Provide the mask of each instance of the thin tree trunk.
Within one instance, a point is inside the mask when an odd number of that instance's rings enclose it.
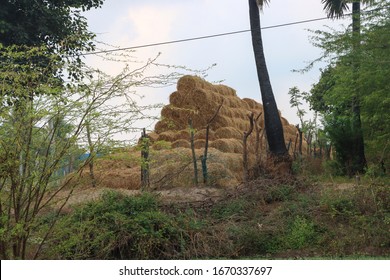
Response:
[[[88,122],[87,121],[86,126],[87,137],[89,148],[89,157],[90,157],[88,165],[89,167],[91,183],[92,187],[96,187],[96,179],[94,173],[94,147],[91,136],[90,123]]]
[[[190,135],[190,139],[192,155],[193,160],[194,172],[194,182],[197,187],[199,183],[198,180],[198,175],[197,164],[197,160],[195,151],[194,138],[194,133],[192,119],[189,119]]]
[[[254,115],[253,113],[249,116],[248,116],[250,123],[250,127],[248,131],[243,133],[243,178],[244,184],[247,184],[249,175],[248,160],[247,142],[247,138],[249,137],[253,130],[254,122]]]
[[[256,136],[255,149],[256,165],[259,166],[260,162],[260,134],[261,130],[260,125],[258,121],[262,115],[262,113],[258,113],[260,114],[256,117],[254,125],[255,129]]]
[[[208,180],[208,176],[207,161],[208,155],[209,135],[209,131],[211,123],[212,123],[218,114],[223,104],[223,100],[222,102],[212,117],[208,122],[206,128],[205,146],[204,153],[201,159],[202,168],[203,180],[204,184],[207,184]]]
[[[144,128],[141,135],[141,183],[142,185],[141,188],[143,192],[146,188],[150,189],[149,168],[149,137],[146,133],[146,129]]]
[[[261,31],[259,7],[256,0],[249,0],[249,8],[252,42],[256,64],[257,73],[260,86],[261,93],[264,111],[265,128],[267,136],[269,148],[271,155],[280,156],[287,156],[287,151],[284,139],[283,129],[270,81],[265,59]]]

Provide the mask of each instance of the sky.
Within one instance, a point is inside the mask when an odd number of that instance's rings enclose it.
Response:
[[[249,19],[248,2],[240,0],[194,0],[190,1],[178,0],[161,1],[153,0],[105,0],[102,8],[85,13],[91,31],[97,34],[97,40],[119,47],[129,47],[244,30],[250,29]],[[224,80],[222,83],[235,89],[240,98],[251,98],[261,103],[261,99],[251,41],[250,32],[245,32],[240,34],[138,49],[133,55],[138,59],[144,61],[161,53],[159,62],[174,65],[184,65],[193,69],[204,69],[215,63],[215,67],[209,70],[206,80],[211,82]],[[288,90],[296,85],[301,91],[309,91],[312,85],[318,81],[320,71],[325,65],[318,64],[311,72],[302,74],[291,71],[295,69],[301,69],[321,55],[321,50],[313,46],[309,38],[311,34],[308,30],[323,30],[329,27],[340,29],[348,25],[348,20],[333,20],[328,19],[308,23],[277,28],[266,29],[262,31],[266,59],[271,82],[278,107],[282,114],[291,124],[298,124],[299,120],[296,114],[296,109],[290,107]],[[261,12],[261,26],[266,27],[287,23],[326,17],[321,0],[274,0]],[[143,102],[161,102],[167,105],[169,96],[175,90],[175,86],[156,89],[144,89],[139,93],[145,95]],[[87,62],[109,73],[116,73],[123,67],[119,64],[102,62],[95,56],[87,56]]]

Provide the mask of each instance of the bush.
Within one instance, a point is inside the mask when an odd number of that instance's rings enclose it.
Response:
[[[226,219],[237,218],[244,215],[248,209],[248,203],[246,200],[242,199],[237,199],[235,200],[218,204],[212,209],[212,214],[215,219],[225,220]]]
[[[254,225],[250,226],[246,225],[245,227],[233,226],[235,227],[230,228],[230,233],[234,241],[235,247],[240,249],[239,255],[244,256],[258,256],[265,255],[269,253],[273,253],[283,249],[280,236],[281,236],[281,232],[279,232],[268,230],[261,230],[258,225]]]
[[[288,185],[273,185],[275,186],[270,186],[265,195],[264,194],[264,199],[267,203],[276,202],[288,201],[289,200],[296,194],[296,190],[294,186]]]
[[[301,249],[313,245],[315,242],[317,234],[315,230],[315,226],[313,222],[299,216],[297,216],[293,222],[289,230],[285,239],[285,246],[289,249]]]
[[[123,195],[117,192],[106,192],[99,201],[90,203],[75,209],[72,214],[59,220],[57,229],[52,236],[47,254],[54,258],[65,259],[158,259],[170,257],[176,254],[180,247],[182,236],[173,218],[157,209],[157,201],[152,195],[146,194],[132,197]]]
[[[344,176],[346,172],[344,167],[339,161],[335,160],[329,160],[324,162],[324,166],[325,172],[333,176]]]

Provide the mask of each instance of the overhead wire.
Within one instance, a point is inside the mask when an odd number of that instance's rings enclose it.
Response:
[[[251,29],[245,29],[247,30],[242,30],[215,34],[197,37],[188,38],[169,41],[154,43],[140,45],[128,47],[110,49],[108,50],[95,51],[81,54],[83,56],[99,54],[121,51],[136,49],[145,48],[149,47],[165,45],[179,43],[206,39],[218,37],[227,36],[243,33],[251,32]],[[321,17],[323,18],[318,18],[306,20],[298,21],[268,26],[260,28],[263,30],[283,27],[318,21],[329,19],[328,17]],[[345,16],[343,17],[351,15],[351,13],[343,15]]]

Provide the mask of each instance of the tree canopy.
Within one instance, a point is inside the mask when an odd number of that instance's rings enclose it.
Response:
[[[37,0],[33,1],[27,0],[4,0],[0,12],[0,43],[6,46],[13,45],[39,46],[44,44],[51,49],[60,49],[66,52],[70,55],[74,51],[78,51],[87,47],[86,42],[93,37],[93,34],[87,30],[87,22],[80,12],[94,8],[98,8],[103,4],[103,0]]]
[[[353,37],[348,30],[340,32],[332,32],[317,31],[314,41],[316,45],[322,48],[329,63],[326,69],[322,70],[322,74],[318,83],[314,85],[308,98],[311,108],[323,114],[325,128],[336,150],[337,159],[346,168],[350,159],[349,155],[354,153],[350,145],[355,133],[353,123],[353,113],[350,109],[353,95],[356,88],[358,89],[360,101],[360,111],[362,123],[362,130],[364,135],[368,161],[377,165],[389,161],[386,151],[389,143],[390,119],[388,111],[390,102],[389,95],[390,55],[390,24],[389,3],[385,1],[378,1],[362,14],[361,33],[360,37],[361,43],[359,49],[355,51]],[[354,67],[356,61],[358,61],[358,70]]]

